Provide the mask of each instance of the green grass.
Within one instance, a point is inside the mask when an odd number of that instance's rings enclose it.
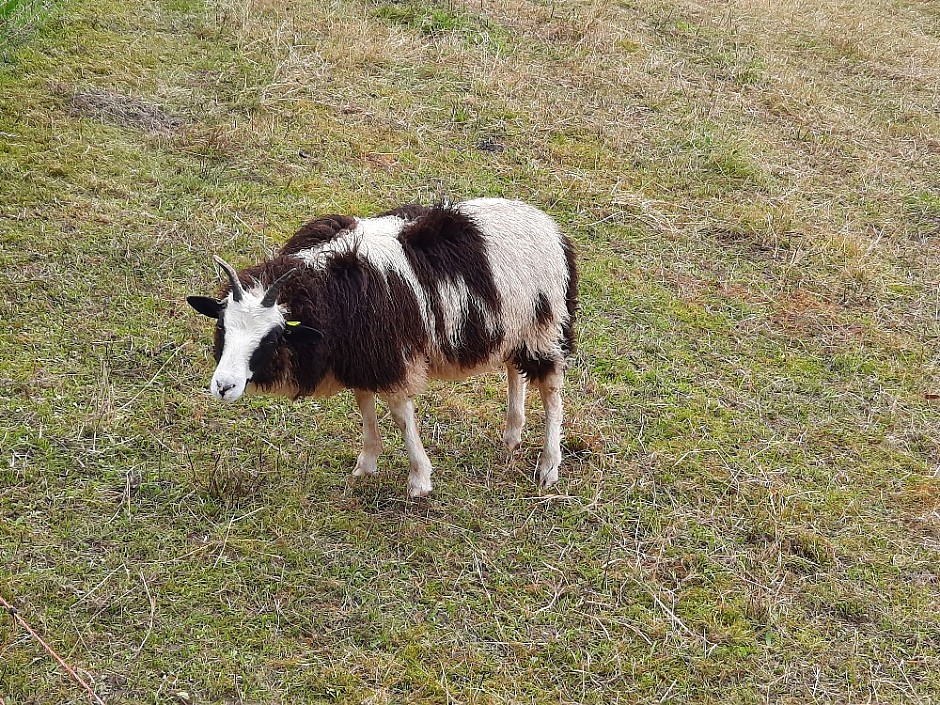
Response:
[[[940,71],[940,16],[924,3],[745,3],[718,11],[688,2],[338,2],[72,0],[1,33],[0,134],[0,591],[112,703],[239,703],[579,703],[940,702],[940,437],[937,352],[940,137],[935,87]],[[185,295],[215,290],[212,252],[244,266],[275,250],[301,221],[319,212],[368,214],[404,202],[503,194],[550,210],[578,245],[582,274],[579,352],[569,367],[562,483],[547,493],[532,484],[542,412],[533,396],[522,451],[508,458],[499,447],[505,387],[499,374],[433,387],[417,402],[437,488],[427,504],[404,501],[407,457],[388,417],[380,419],[387,445],[378,477],[352,484],[359,425],[350,396],[294,403],[258,397],[224,408],[208,398],[210,329],[185,305]],[[87,702],[82,693],[35,643],[5,620],[0,623],[0,697],[7,703]],[[0,22],[39,4],[0,3]]]
[[[58,3],[54,0],[0,0],[0,61],[6,61],[11,50],[29,37],[47,18],[52,10]]]
[[[452,5],[448,7],[430,5],[419,2],[397,2],[393,4],[380,4],[371,13],[373,17],[416,30],[423,34],[438,38],[443,35],[460,36],[472,44],[492,44],[498,48],[505,49],[508,35],[500,25],[491,23],[471,12],[458,10]]]

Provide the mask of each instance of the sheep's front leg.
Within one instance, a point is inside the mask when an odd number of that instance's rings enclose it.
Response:
[[[538,467],[538,475],[540,484],[546,487],[553,485],[558,481],[558,470],[561,460],[561,451],[560,447],[563,412],[561,395],[564,379],[563,365],[559,362],[554,370],[536,383],[540,392],[545,411],[545,436],[543,448]]]
[[[411,399],[406,396],[396,396],[387,399],[392,416],[402,433],[410,462],[410,471],[408,479],[408,495],[413,498],[426,496],[432,491],[431,476],[431,465],[420,438],[415,417],[414,405]]]
[[[355,390],[355,398],[362,417],[363,427],[362,433],[363,437],[363,446],[352,474],[357,477],[376,474],[377,470],[377,460],[383,449],[383,444],[378,427],[375,402],[375,393],[361,390]]]
[[[525,404],[526,382],[524,377],[511,362],[506,365],[508,376],[508,399],[505,430],[503,436],[503,441],[508,450],[513,451],[518,448],[521,443],[521,435],[525,420]]]

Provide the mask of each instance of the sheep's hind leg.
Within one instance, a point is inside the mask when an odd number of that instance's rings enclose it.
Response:
[[[563,416],[563,410],[561,392],[564,381],[564,363],[558,362],[550,372],[540,379],[534,382],[539,389],[545,410],[545,437],[542,451],[538,466],[538,477],[541,485],[547,487],[555,484],[558,480],[558,470],[561,460],[561,431]]]
[[[355,477],[374,475],[377,471],[377,460],[383,449],[383,444],[378,426],[374,393],[361,390],[355,390],[355,398],[362,417],[363,425],[363,446],[357,460],[356,465],[351,474]]]
[[[505,430],[503,436],[503,443],[510,452],[517,449],[521,443],[521,436],[525,421],[525,404],[526,380],[513,363],[507,363],[508,383],[508,398]]]
[[[402,433],[411,468],[408,479],[408,495],[413,498],[428,496],[432,489],[431,476],[431,464],[423,446],[417,427],[414,405],[411,399],[403,395],[389,398],[386,400],[395,421]]]

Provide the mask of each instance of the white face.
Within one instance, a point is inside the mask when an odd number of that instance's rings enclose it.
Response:
[[[217,399],[232,402],[240,398],[253,374],[250,364],[252,357],[261,346],[267,344],[282,331],[285,325],[284,313],[281,306],[261,306],[263,292],[245,291],[240,302],[234,302],[230,293],[225,300],[226,304],[218,322],[224,327],[224,342],[221,357],[210,384],[210,391]]]

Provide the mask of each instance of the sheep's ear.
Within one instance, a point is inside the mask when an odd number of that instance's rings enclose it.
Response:
[[[285,333],[289,335],[304,336],[318,338],[322,337],[321,331],[309,326],[304,325],[299,321],[289,320],[285,322]]]
[[[212,298],[203,296],[188,296],[187,301],[195,310],[203,315],[217,320],[223,307],[223,303]]]

